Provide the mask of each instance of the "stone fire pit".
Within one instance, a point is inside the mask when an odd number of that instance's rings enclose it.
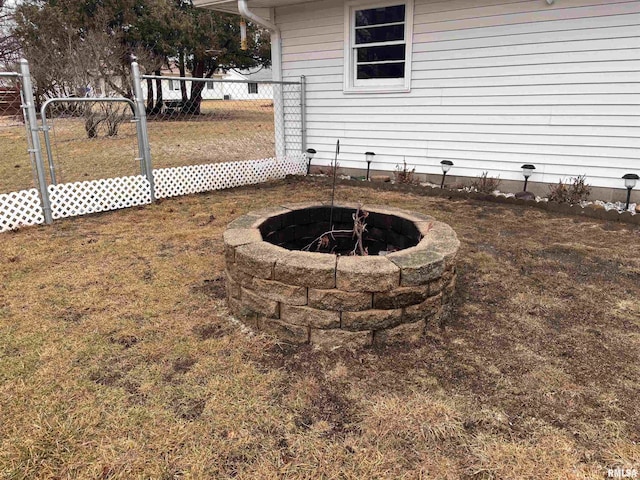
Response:
[[[368,213],[366,238],[369,256],[346,256],[298,250],[329,229],[329,206],[317,203],[289,205],[252,212],[233,221],[224,233],[228,303],[233,314],[252,329],[266,332],[288,342],[317,344],[323,346],[388,344],[400,341],[415,341],[421,337],[426,326],[437,321],[445,304],[450,301],[456,282],[455,262],[459,244],[456,234],[448,225],[425,215],[387,207],[363,206]],[[357,205],[341,204],[334,207],[333,224],[335,229],[351,229]]]

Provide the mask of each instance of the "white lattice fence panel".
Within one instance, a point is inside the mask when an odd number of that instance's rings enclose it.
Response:
[[[256,160],[208,164],[159,169],[153,170],[154,176],[156,198],[164,198],[201,192],[259,183],[274,179],[284,178],[288,174],[301,174],[306,172],[306,160],[303,154],[298,156],[290,156],[280,161],[274,158]]]
[[[146,177],[139,175],[126,177],[102,179],[98,180],[51,185],[48,188],[52,211],[53,219],[87,214],[147,204],[151,203],[150,186]]]
[[[16,229],[22,226],[41,224],[44,223],[44,216],[39,194],[37,189],[30,189],[4,194],[0,194],[0,232]]]
[[[305,154],[301,154],[295,155],[287,155],[282,165],[285,171],[284,176],[291,174],[293,175],[306,174],[307,168],[307,159]]]

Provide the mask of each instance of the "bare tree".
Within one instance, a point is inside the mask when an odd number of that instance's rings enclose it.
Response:
[[[268,33],[249,22],[248,51],[240,50],[240,30],[237,18],[195,8],[191,0],[119,0],[115,2],[86,2],[82,0],[21,0],[14,14],[15,26],[11,32],[30,62],[38,101],[55,96],[83,95],[89,90],[131,98],[130,59],[135,55],[146,72],[153,72],[159,76],[162,67],[170,63],[177,64],[183,77],[188,71],[192,77],[209,78],[220,68],[245,68],[270,64]],[[199,114],[204,82],[193,82],[188,93],[183,81],[183,113]],[[150,112],[162,111],[161,83],[156,81],[154,102],[153,82],[147,82],[147,107]]]
[[[123,46],[123,31],[115,29],[75,26],[67,11],[52,4],[24,4],[17,8],[15,33],[30,64],[33,82],[36,90],[36,97],[40,103],[46,98],[61,97],[113,96],[132,97],[129,65],[130,53]],[[79,103],[69,102],[58,106],[67,114],[83,116],[87,137],[92,138],[99,136],[99,126],[105,123],[107,136],[116,136],[120,123],[126,118],[120,110],[111,104],[104,106],[98,103]],[[93,22],[100,25],[109,25],[107,12],[98,10],[93,16]]]
[[[20,46],[12,31],[14,24],[14,9],[12,6],[5,4],[4,0],[0,0],[0,68],[7,69],[12,68],[20,57]]]

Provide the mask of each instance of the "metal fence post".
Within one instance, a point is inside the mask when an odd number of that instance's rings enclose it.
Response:
[[[137,94],[135,87],[136,80],[135,77],[137,72],[139,75],[139,69],[134,70],[132,63],[132,81],[133,85],[134,117],[134,121],[136,125],[136,131],[138,143],[138,159],[140,163],[140,170],[142,175],[147,176],[147,169],[145,161],[145,157],[144,150],[145,152],[144,142],[142,136],[140,117],[138,113]],[[145,116],[146,114],[146,108],[145,110]]]
[[[146,176],[150,185],[150,191],[151,201],[155,202],[155,187],[153,175],[152,164],[149,141],[146,118],[146,111],[142,91],[140,72],[138,63],[134,61],[131,65],[133,87],[135,108],[135,113],[137,118],[138,146],[143,166],[143,172]]]
[[[306,125],[306,78],[303,74],[300,78],[300,105],[301,109],[300,113],[301,131],[301,148],[302,152],[306,152],[307,147],[306,132],[307,134]]]
[[[51,183],[53,185],[57,185],[57,181],[56,177],[53,154],[51,146],[51,138],[49,133],[50,127],[47,122],[46,115],[46,104],[41,107],[41,131],[43,132],[45,143]]]
[[[20,59],[20,70],[22,78],[22,86],[24,103],[23,107],[31,138],[31,147],[30,152],[34,157],[40,193],[45,221],[46,224],[51,224],[53,220],[51,206],[48,191],[39,133],[35,105],[32,88],[29,66],[26,59]]]

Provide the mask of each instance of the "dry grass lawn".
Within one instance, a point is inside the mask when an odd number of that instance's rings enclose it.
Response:
[[[198,164],[266,158],[273,156],[275,151],[272,101],[268,100],[234,101],[203,101],[201,116],[164,115],[148,118],[148,129],[154,169]],[[121,124],[117,137],[104,136],[104,125],[99,127],[99,137],[91,139],[87,138],[83,118],[64,118],[54,116],[49,122],[57,181],[61,183],[134,175],[141,173],[135,125],[130,116]],[[25,127],[14,117],[0,117],[0,194],[33,187],[35,183],[27,149]],[[46,162],[45,144],[42,139],[43,154]]]
[[[366,188],[338,187],[338,199],[390,205],[428,213],[452,225],[461,240],[458,291],[454,309],[443,325],[433,325],[421,344],[378,350],[320,352],[307,346],[291,347],[264,336],[250,334],[229,319],[224,300],[222,234],[226,224],[249,210],[282,202],[328,199],[327,186],[293,181],[172,199],[150,206],[56,222],[52,227],[28,228],[1,236],[0,258],[0,478],[195,479],[374,479],[603,479],[608,467],[640,468],[640,268],[638,227],[566,217],[516,206],[415,196]]]

